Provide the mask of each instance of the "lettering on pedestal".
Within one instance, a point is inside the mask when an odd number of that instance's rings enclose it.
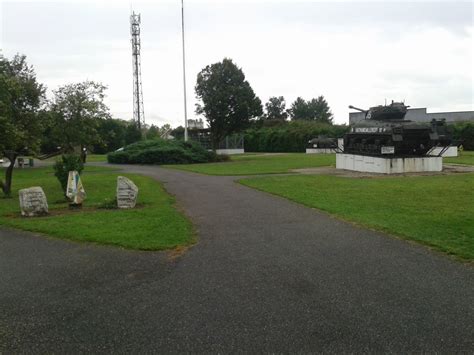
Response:
[[[48,214],[48,206],[46,196],[42,188],[40,187],[31,187],[19,191],[19,199],[21,212],[22,216],[32,217],[39,216],[43,216]]]
[[[131,180],[127,178],[122,176],[118,176],[117,181],[117,208],[134,208],[136,204],[138,193],[138,187]]]

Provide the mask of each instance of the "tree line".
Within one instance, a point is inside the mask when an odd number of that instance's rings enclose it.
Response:
[[[152,139],[173,132],[179,137],[182,129],[171,130],[170,126],[147,126],[141,132],[134,122],[113,118],[104,100],[107,86],[93,81],[66,84],[53,91],[51,99],[47,99],[45,86],[37,81],[36,74],[32,66],[28,64],[24,55],[17,54],[11,60],[0,54],[0,158],[5,157],[13,163],[6,169],[5,179],[0,179],[0,187],[6,196],[11,193],[11,183],[14,163],[19,156],[31,155],[39,157],[56,152],[81,154],[84,160],[86,152],[105,153],[112,151],[145,138]],[[323,96],[306,101],[298,97],[287,110],[286,103],[282,96],[270,98],[263,109],[261,101],[255,94],[241,69],[226,57],[223,61],[206,66],[197,76],[195,91],[199,102],[196,106],[196,113],[205,117],[210,130],[212,145],[215,149],[224,137],[249,128],[252,123],[266,121],[303,120],[332,124],[332,115],[326,101]]]
[[[196,113],[205,117],[209,126],[214,149],[224,137],[243,130],[249,127],[252,121],[259,120],[295,120],[304,120],[332,124],[333,116],[326,100],[321,96],[307,101],[299,96],[287,110],[284,96],[271,97],[265,105],[265,113],[261,101],[255,94],[241,69],[230,59],[224,57],[223,61],[206,66],[198,75],[195,90],[199,102],[196,106]]]
[[[5,195],[10,195],[13,170],[16,159],[20,156],[36,156],[41,158],[42,153],[62,152],[67,153],[75,152],[84,155],[87,149],[102,152],[113,150],[141,139],[141,133],[133,123],[123,120],[112,118],[104,101],[106,86],[92,81],[64,85],[53,91],[52,99],[46,99],[46,87],[37,81],[36,74],[32,66],[28,64],[24,55],[16,55],[10,60],[0,54],[0,158],[6,158],[11,162],[5,172],[5,178],[0,180],[0,187]]]
[[[14,162],[20,154],[38,156],[42,153],[53,153],[59,150],[66,153],[79,152],[84,156],[86,150],[98,153],[106,153],[141,140],[143,138],[151,139],[170,134],[179,139],[184,136],[184,127],[178,127],[172,131],[170,126],[147,126],[141,132],[134,122],[113,118],[104,102],[106,88],[103,84],[89,81],[64,85],[53,91],[52,99],[46,99],[46,87],[37,81],[33,67],[27,63],[25,55],[16,55],[10,60],[0,54],[0,158],[5,157],[12,162],[5,172],[5,178],[0,180],[0,187],[6,196],[11,193],[11,184]],[[299,96],[287,110],[284,96],[270,97],[264,107],[247,80],[242,70],[230,59],[224,57],[223,61],[206,66],[197,76],[195,91],[198,102],[195,112],[207,119],[213,148],[226,136],[245,131],[248,144],[254,151],[299,151],[310,134],[342,132],[348,128],[333,125],[333,115],[327,102],[323,96],[306,100]],[[460,139],[469,150],[474,148],[473,123],[455,125],[455,138]]]

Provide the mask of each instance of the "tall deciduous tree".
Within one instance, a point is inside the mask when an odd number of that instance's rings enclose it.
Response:
[[[289,108],[288,112],[292,120],[302,119],[303,120],[308,120],[310,119],[310,115],[307,103],[303,98],[299,97],[291,104],[290,110]]]
[[[330,108],[327,102],[322,95],[316,98],[314,98],[310,101],[308,101],[308,109],[313,120],[324,123],[332,123],[333,118],[333,114],[331,113]]]
[[[51,107],[51,111],[55,118],[56,126],[56,133],[61,143],[62,148],[66,151],[72,152],[76,148],[80,148],[82,154],[85,148],[90,147],[100,141],[100,138],[97,130],[101,120],[110,118],[109,110],[104,102],[106,86],[92,81],[86,81],[81,83],[69,84],[61,87],[54,92],[54,98]]]
[[[127,145],[140,141],[142,138],[142,133],[137,124],[135,121],[130,121],[132,122],[128,122],[125,133],[125,144]]]
[[[44,102],[45,87],[37,82],[35,73],[32,67],[27,64],[25,55],[15,55],[11,61],[0,55],[0,155],[9,159],[10,163],[6,170],[5,181],[0,179],[0,186],[3,192],[6,196],[10,196],[14,164],[19,154],[34,154],[39,147],[40,139],[42,132],[42,127],[39,112]]]
[[[317,98],[314,98],[309,101],[306,101],[300,97],[299,97],[292,103],[291,107],[288,111],[292,120],[309,120],[332,124],[333,116],[330,110],[329,106],[327,102],[322,95]]]
[[[285,100],[283,96],[278,96],[280,97],[270,97],[268,102],[265,105],[266,114],[264,115],[265,119],[272,120],[285,120],[288,116],[286,109],[286,104]]]
[[[255,94],[249,83],[245,78],[243,71],[234,64],[231,59],[225,58],[223,61],[207,66],[198,74],[197,81],[195,88],[196,96],[201,102],[196,105],[196,113],[204,115],[208,122],[211,134],[212,147],[216,149],[220,141],[226,136],[239,131],[247,127],[251,119],[259,116],[263,113],[260,99]]]
[[[128,121],[118,119],[108,118],[110,119],[100,120],[99,126],[97,130],[100,137],[100,141],[93,145],[93,149],[94,153],[102,154],[117,150],[125,145],[125,138]]]
[[[152,125],[148,128],[147,129],[145,135],[146,139],[152,139],[156,138],[160,136],[160,130],[159,126]]]

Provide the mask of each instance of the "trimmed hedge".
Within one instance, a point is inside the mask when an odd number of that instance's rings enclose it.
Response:
[[[228,160],[228,156],[219,156],[214,152],[206,150],[196,143],[192,142],[186,142],[179,140],[173,140],[153,139],[138,142],[127,146],[122,151],[112,152],[107,155],[107,159],[109,163],[126,164],[179,164],[200,163],[221,161]]]
[[[349,126],[345,125],[332,125],[308,121],[281,121],[273,120],[265,123],[259,127],[256,125],[245,132],[245,151],[250,152],[304,152],[309,140],[320,135],[325,135],[329,137],[339,138],[349,131]],[[465,150],[474,150],[474,122],[461,122],[452,125],[453,138],[462,144]]]
[[[459,141],[460,144],[462,144],[465,150],[474,150],[474,122],[461,122],[453,125],[453,138]]]
[[[306,121],[281,121],[277,122],[272,122],[271,126],[265,126],[258,128],[252,128],[247,130],[244,137],[245,141],[245,152],[305,152],[309,140],[320,135],[337,138],[341,137],[349,130],[349,126],[345,125],[333,125],[322,123]]]

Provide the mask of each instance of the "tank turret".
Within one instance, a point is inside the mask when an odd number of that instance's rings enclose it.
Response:
[[[368,110],[364,110],[351,105],[349,107],[350,109],[354,109],[365,113],[365,119],[382,120],[400,120],[404,118],[410,106],[406,106],[403,102],[396,102],[392,101],[391,105],[380,105],[372,107]]]

